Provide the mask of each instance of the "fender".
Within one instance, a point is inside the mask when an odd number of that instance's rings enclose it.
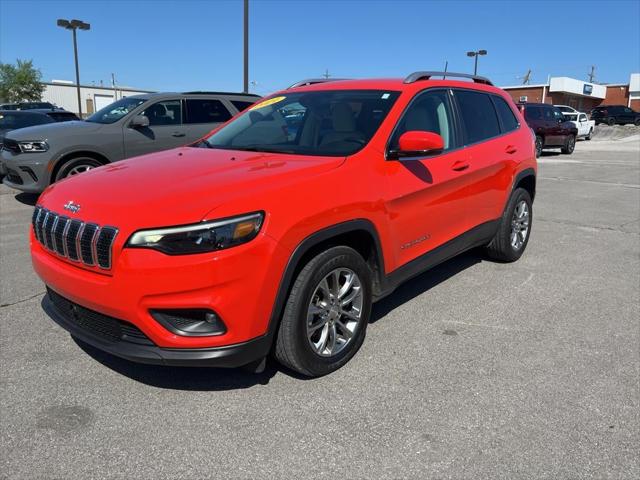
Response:
[[[376,254],[375,265],[376,271],[372,272],[374,279],[374,298],[379,290],[385,275],[383,254],[378,233],[373,223],[366,219],[354,219],[326,227],[310,235],[300,242],[292,253],[282,276],[270,318],[267,334],[272,340],[277,331],[287,297],[294,280],[294,276],[302,258],[314,247],[330,239],[350,232],[365,231],[372,237]]]
[[[533,177],[534,183],[534,195],[532,195],[532,201],[533,201],[535,194],[536,173],[533,168],[526,168],[517,174],[514,179],[512,184],[511,193],[515,188],[515,186],[519,184],[521,180],[529,176]]]

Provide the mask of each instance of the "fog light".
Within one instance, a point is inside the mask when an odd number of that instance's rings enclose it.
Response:
[[[178,335],[185,336],[208,336],[221,335],[226,333],[226,327],[223,321],[214,311],[206,309],[164,309],[160,310],[151,310],[150,313],[155,320],[170,331]]]

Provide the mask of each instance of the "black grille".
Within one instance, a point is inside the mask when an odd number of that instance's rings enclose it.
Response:
[[[103,268],[108,269],[112,266],[110,264],[111,260],[111,247],[117,233],[117,229],[110,227],[103,227],[101,230],[96,242],[96,253],[98,265]]]
[[[74,261],[80,261],[89,266],[97,265],[103,269],[110,269],[112,265],[113,244],[118,232],[116,228],[108,226],[101,227],[92,223],[84,223],[79,220],[73,220],[65,216],[60,216],[37,205],[32,216],[32,223],[36,239],[49,250]]]
[[[85,224],[82,232],[80,238],[80,254],[83,262],[88,265],[93,265],[95,264],[93,252],[93,247],[94,237],[99,229],[97,225],[93,224]]]
[[[150,345],[155,345],[142,331],[132,324],[91,310],[74,303],[58,294],[47,287],[48,296],[56,309],[67,321],[86,332],[105,341],[112,343],[124,341],[141,344]]]

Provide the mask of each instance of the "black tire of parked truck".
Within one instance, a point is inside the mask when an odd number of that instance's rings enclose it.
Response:
[[[363,343],[371,312],[372,299],[371,272],[361,255],[350,247],[339,246],[328,249],[313,257],[300,271],[290,292],[276,339],[275,356],[281,364],[305,376],[316,377],[328,374],[340,368],[352,358]]]
[[[571,136],[568,136],[563,147],[561,148],[561,152],[564,154],[572,154],[575,148],[576,138],[577,137],[573,135],[569,135]]]

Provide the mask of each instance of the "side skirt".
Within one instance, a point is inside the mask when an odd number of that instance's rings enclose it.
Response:
[[[465,251],[480,246],[485,245],[493,239],[499,227],[500,220],[498,219],[479,225],[451,240],[443,244],[400,267],[386,275],[382,280],[382,284],[381,293],[374,298],[375,301],[379,300],[390,294],[401,284],[412,278]]]

